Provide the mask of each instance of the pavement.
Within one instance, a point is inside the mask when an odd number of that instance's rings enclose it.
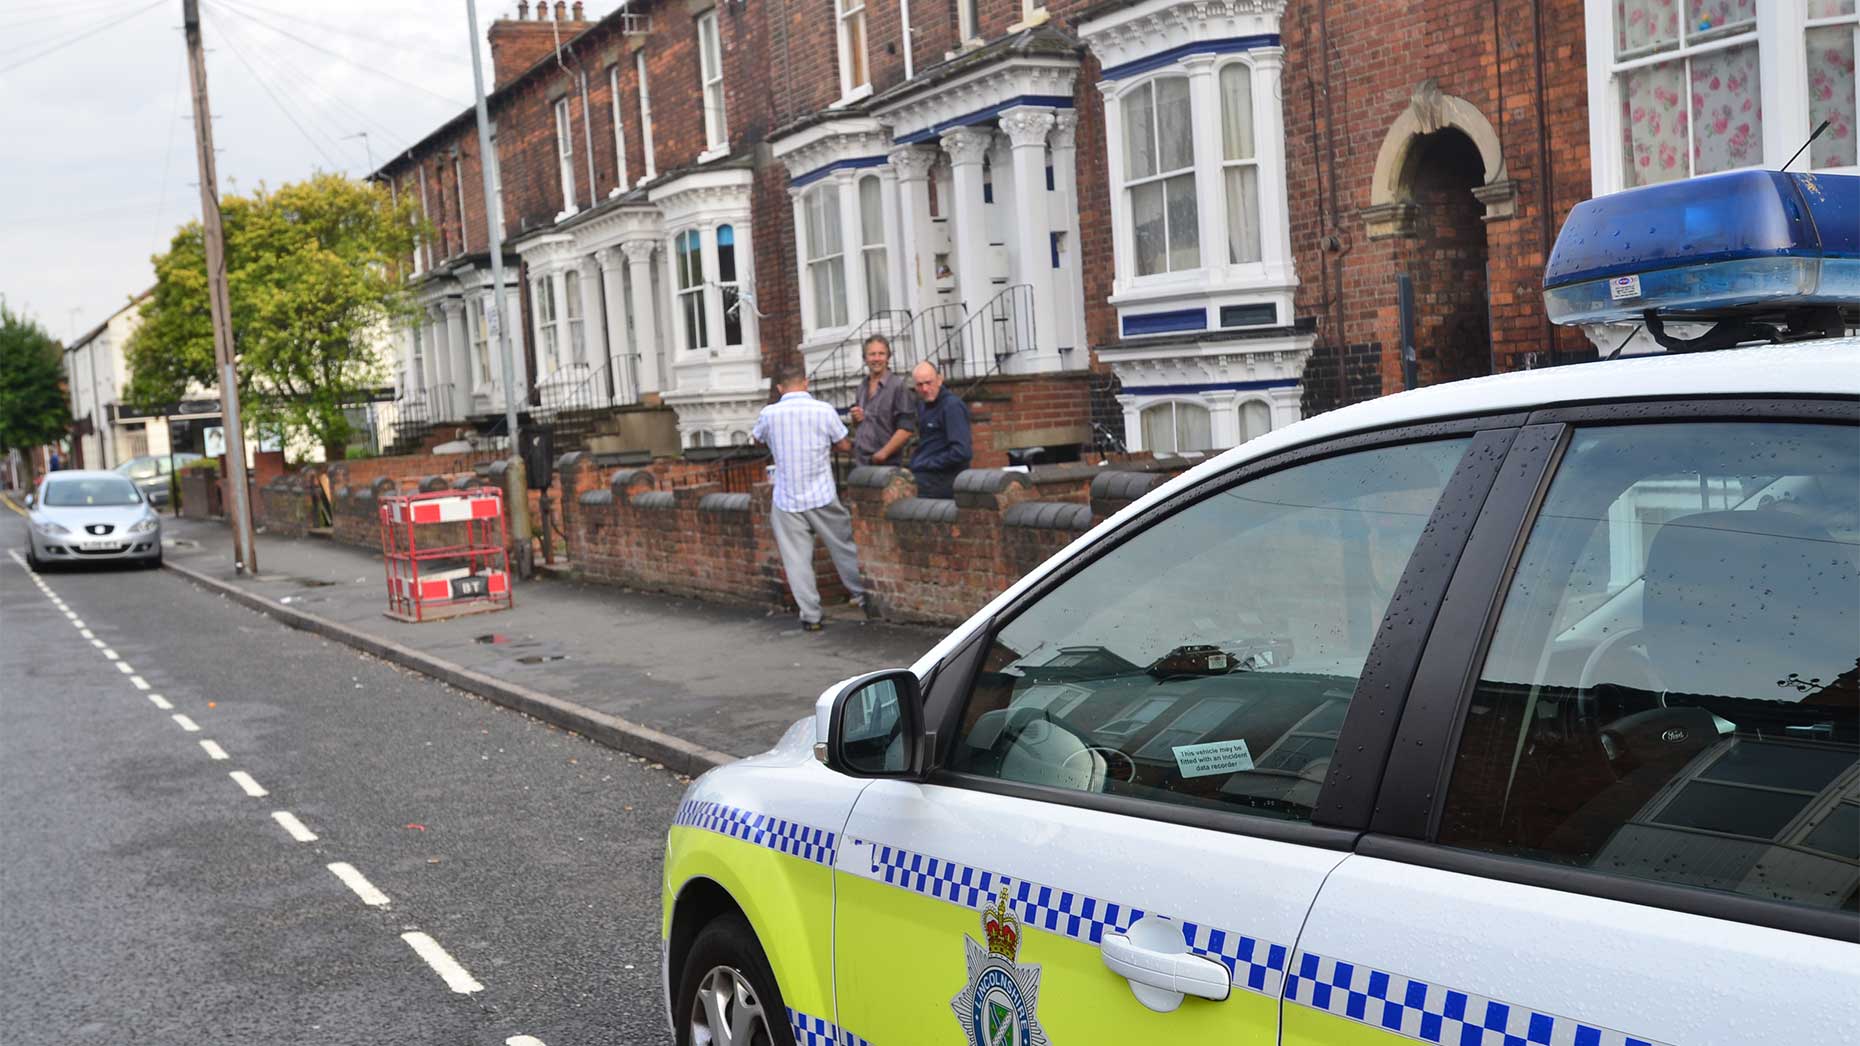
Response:
[[[671,771],[234,604],[174,573],[92,567],[31,576],[13,555],[25,542],[22,520],[0,509],[0,941],[0,1037],[10,1046],[132,1042],[152,1044],[404,1044],[419,1046],[667,1043],[658,979],[659,874],[664,833],[686,781]],[[350,557],[310,548],[289,576],[334,579],[336,565],[363,602]],[[267,542],[271,571],[289,564],[288,543]],[[263,581],[315,596],[320,586]],[[321,610],[343,611],[328,585]]]
[[[415,624],[387,618],[383,569],[378,556],[319,537],[292,539],[258,535],[259,574],[244,578],[233,569],[231,528],[219,523],[164,518],[165,556],[170,569],[275,616],[620,748],[690,773],[770,747],[793,721],[810,715],[820,691],[840,680],[875,669],[908,666],[943,636],[939,630],[864,621],[851,607],[829,617],[824,632],[803,633],[794,615],[552,578],[519,584],[510,610]]]

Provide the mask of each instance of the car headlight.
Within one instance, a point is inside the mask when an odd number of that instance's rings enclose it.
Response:
[[[148,516],[129,527],[130,533],[141,534],[156,530],[159,525],[159,519],[153,516]]]
[[[62,536],[67,535],[71,532],[65,527],[55,522],[49,521],[41,521],[36,524],[37,529],[43,534],[50,536]]]

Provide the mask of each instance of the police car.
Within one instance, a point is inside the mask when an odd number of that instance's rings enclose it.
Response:
[[[1577,207],[1547,267],[1546,303],[1560,323],[1639,323],[1666,352],[1454,383],[1361,403],[1270,433],[1199,466],[1103,524],[989,604],[909,669],[872,673],[835,687],[770,752],[706,774],[691,785],[668,833],[663,886],[665,994],[678,1043],[1030,1046],[1100,1043],[1468,1044],[1472,1046],[1860,1042],[1860,340],[1842,334],[1860,321],[1860,179],[1749,172],[1634,190]]]

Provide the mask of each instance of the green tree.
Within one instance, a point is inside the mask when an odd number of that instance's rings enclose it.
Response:
[[[307,181],[221,200],[231,321],[243,412],[250,427],[303,434],[323,445],[330,460],[340,460],[354,433],[344,410],[387,381],[392,329],[412,309],[398,264],[411,253],[422,231],[409,201],[396,206],[382,187],[321,173]],[[217,386],[202,229],[197,222],[179,229],[167,253],[154,257],[157,284],[141,311],[143,322],[126,349],[131,378],[126,394],[131,403],[144,409],[180,401],[193,386]]]
[[[65,388],[61,346],[36,322],[14,313],[0,300],[0,450],[17,449],[24,451],[57,441],[68,433],[71,421],[68,399]]]

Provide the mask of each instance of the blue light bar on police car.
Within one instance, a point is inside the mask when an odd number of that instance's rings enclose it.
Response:
[[[1860,304],[1860,177],[1744,171],[1641,187],[1577,204],[1563,226],[1546,266],[1545,299],[1549,319],[1558,324],[1636,321],[1649,309],[1665,314],[1710,314],[1750,308]]]

